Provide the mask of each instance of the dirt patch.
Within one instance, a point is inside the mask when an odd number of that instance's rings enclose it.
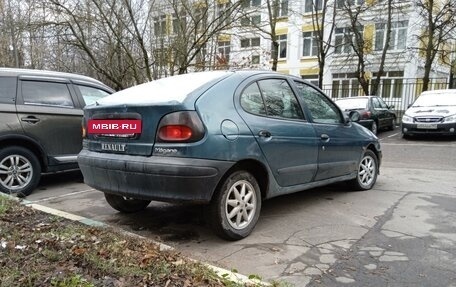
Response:
[[[117,287],[126,286],[242,286],[219,277],[202,265],[189,260],[174,251],[161,251],[157,245],[147,240],[128,236],[110,228],[94,228],[50,215],[24,206],[14,201],[0,197],[0,286],[49,286],[70,287],[109,286]]]

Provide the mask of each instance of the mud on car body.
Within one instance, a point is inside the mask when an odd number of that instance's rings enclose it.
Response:
[[[357,189],[364,190],[372,188],[376,181],[381,159],[381,149],[377,138],[371,132],[357,124],[353,124],[332,101],[317,88],[299,78],[271,72],[251,71],[223,72],[216,71],[181,75],[151,82],[122,91],[100,100],[94,105],[86,108],[84,114],[84,125],[87,130],[92,129],[84,138],[84,148],[79,155],[78,161],[86,183],[91,186],[104,192],[107,202],[114,208],[122,212],[135,212],[146,208],[151,200],[209,204],[206,209],[208,223],[219,236],[231,240],[242,239],[251,233],[259,217],[262,200],[340,181],[348,181]],[[120,124],[132,120],[141,122],[141,131],[93,130],[95,124],[105,120]]]

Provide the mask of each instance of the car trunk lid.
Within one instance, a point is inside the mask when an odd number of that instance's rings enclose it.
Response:
[[[84,123],[87,131],[86,142],[86,148],[92,151],[114,153],[122,153],[132,155],[142,155],[147,156],[151,155],[155,141],[158,124],[163,116],[176,110],[176,106],[172,105],[154,105],[142,106],[136,105],[132,106],[124,105],[120,106],[93,107],[85,110],[84,119]]]

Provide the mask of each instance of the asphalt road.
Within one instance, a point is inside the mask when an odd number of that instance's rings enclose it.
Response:
[[[364,192],[352,192],[343,183],[272,199],[264,202],[261,216],[256,229],[248,238],[235,242],[226,242],[213,235],[206,225],[201,207],[153,203],[143,212],[132,215],[120,214],[108,206],[101,193],[83,184],[81,175],[77,172],[57,174],[44,177],[38,189],[27,199],[46,206],[98,220],[163,242],[174,247],[193,258],[201,260],[248,275],[256,275],[266,280],[286,281],[297,286],[456,286],[456,139],[402,139],[398,130],[380,134],[384,156],[380,175],[374,189]]]

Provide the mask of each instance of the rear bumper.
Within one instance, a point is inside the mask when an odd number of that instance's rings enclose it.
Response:
[[[151,156],[153,157],[124,155],[118,154],[93,152],[84,149],[78,156],[78,162],[84,177],[84,182],[94,188],[104,192],[140,199],[164,201],[206,203],[210,201],[219,181],[228,169],[233,166],[234,162],[187,158],[167,157]]]
[[[436,124],[436,128],[418,128],[418,124],[414,124],[402,123],[401,128],[403,134],[406,135],[456,135],[456,123],[438,124]]]

